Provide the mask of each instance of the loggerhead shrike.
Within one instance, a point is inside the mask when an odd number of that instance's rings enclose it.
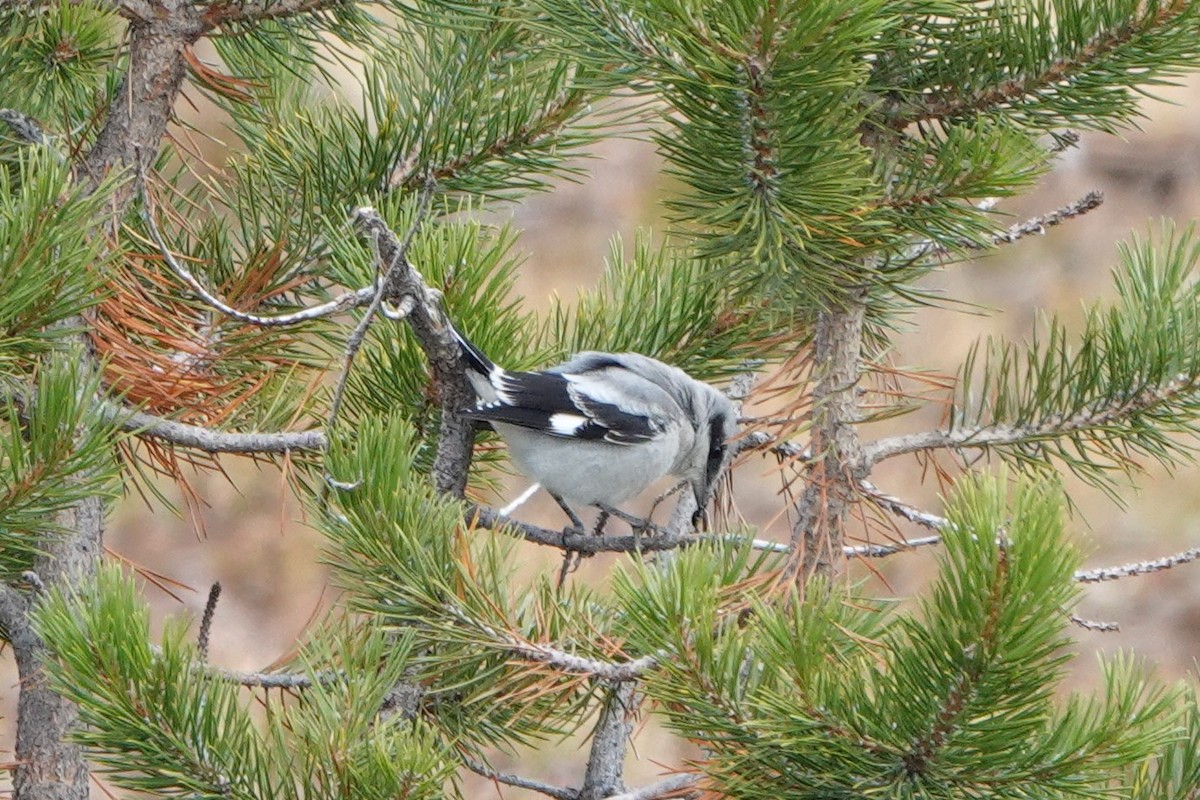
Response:
[[[470,418],[490,423],[505,442],[517,467],[551,494],[578,529],[583,526],[571,505],[591,505],[601,508],[600,527],[608,513],[629,519],[616,505],[640,493],[666,474],[684,479],[693,491],[699,514],[704,512],[738,427],[734,405],[721,392],[656,359],[633,353],[581,352],[559,366],[536,372],[508,371],[495,364],[460,332],[454,331],[466,364],[468,377],[478,397],[478,406],[465,414]]]

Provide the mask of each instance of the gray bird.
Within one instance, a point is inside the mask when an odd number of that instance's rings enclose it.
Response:
[[[616,505],[634,497],[667,474],[687,481],[697,502],[698,515],[704,512],[737,430],[737,416],[731,401],[719,391],[656,359],[633,353],[581,352],[559,366],[536,372],[508,371],[495,364],[459,331],[455,331],[467,368],[467,375],[478,396],[478,406],[466,412],[467,417],[489,423],[507,444],[511,457],[523,474],[545,487],[580,530],[583,526],[572,506],[588,505],[602,508],[601,526],[607,512],[629,519]]]

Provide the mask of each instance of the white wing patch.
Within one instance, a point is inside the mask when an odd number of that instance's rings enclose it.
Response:
[[[590,422],[589,418],[581,415],[560,412],[552,414],[549,419],[550,430],[557,435],[566,436],[574,436],[585,426]]]

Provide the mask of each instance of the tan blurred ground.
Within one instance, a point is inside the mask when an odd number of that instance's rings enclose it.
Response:
[[[1162,94],[1179,104],[1149,103],[1144,130],[1121,139],[1089,135],[1032,194],[1001,206],[1014,220],[1049,211],[1097,187],[1107,198],[1101,209],[1046,236],[1024,240],[979,263],[949,267],[927,282],[951,297],[998,310],[990,316],[926,309],[913,316],[911,330],[898,343],[896,363],[952,373],[974,338],[996,332],[1018,337],[1028,334],[1040,308],[1077,321],[1082,303],[1112,294],[1107,275],[1116,255],[1114,243],[1161,215],[1189,222],[1200,206],[1200,80]],[[208,505],[203,514],[207,538],[200,538],[191,522],[131,496],[114,511],[108,526],[107,545],[131,561],[195,587],[178,602],[153,587],[145,592],[157,620],[178,612],[198,616],[208,585],[219,580],[224,588],[212,636],[211,661],[235,669],[258,669],[290,650],[315,610],[332,599],[326,570],[318,564],[321,537],[301,520],[300,506],[289,497],[276,471],[230,460],[237,489],[213,475],[195,482]],[[646,144],[622,139],[598,146],[587,165],[593,176],[579,183],[566,183],[511,210],[527,257],[518,289],[534,307],[544,307],[552,291],[568,296],[597,279],[614,232],[631,241],[636,226],[650,224],[661,230],[662,179],[654,149]],[[1120,634],[1076,633],[1080,652],[1071,683],[1083,687],[1095,685],[1097,652],[1130,647],[1156,663],[1165,678],[1185,675],[1200,652],[1200,564],[1162,574],[1088,587],[1082,615],[1121,623]],[[1151,558],[1200,544],[1200,471],[1186,468],[1170,478],[1157,469],[1128,494],[1129,508],[1119,509],[1096,491],[1077,489],[1080,512],[1073,524],[1093,566]],[[752,521],[770,520],[779,508],[778,479],[768,474],[774,462],[763,458],[743,466],[735,484],[740,507]],[[648,730],[639,735],[628,780],[636,786],[693,751],[668,736]],[[548,743],[542,752],[520,758],[520,771],[557,783],[575,783],[584,754],[575,743]],[[932,554],[904,554],[888,559],[875,590],[884,595],[911,596],[931,575]],[[919,486],[912,462],[888,463],[876,476],[880,487],[937,511],[936,486]],[[10,751],[16,692],[3,690],[1,751]],[[533,521],[562,524],[551,504],[536,501],[523,511]],[[935,425],[935,410],[899,419],[892,428],[910,430]],[[593,558],[574,579],[602,580],[607,561]],[[530,548],[529,569],[557,569],[557,559]],[[14,687],[16,672],[8,659],[0,666],[0,687]],[[786,539],[786,521],[778,521],[765,535]],[[468,793],[490,797],[490,785],[478,781]],[[505,788],[504,798],[528,796]]]

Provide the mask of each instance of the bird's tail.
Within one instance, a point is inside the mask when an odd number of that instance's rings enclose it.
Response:
[[[495,367],[494,363],[472,342],[451,323],[450,328],[459,346],[463,357],[469,369],[485,377],[489,376]]]

